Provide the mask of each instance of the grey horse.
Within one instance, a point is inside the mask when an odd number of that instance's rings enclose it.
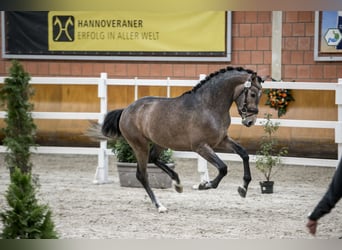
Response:
[[[245,149],[228,136],[227,130],[231,123],[231,118],[229,112],[233,102],[235,102],[239,113],[242,118],[242,124],[249,127],[255,123],[258,112],[258,106],[262,90],[261,84],[263,80],[256,72],[239,67],[228,67],[211,74],[201,81],[191,90],[175,98],[145,97],[134,102],[124,109],[115,110],[108,112],[102,125],[96,123],[90,130],[100,132],[103,137],[114,139],[122,135],[132,148],[138,161],[136,176],[144,188],[159,212],[168,211],[157,199],[149,184],[146,167],[149,160],[166,172],[172,179],[176,190],[181,193],[183,189],[177,173],[159,160],[160,153],[167,148],[178,151],[193,151],[197,153],[218,169],[218,174],[212,181],[200,183],[199,190],[217,188],[221,180],[227,173],[227,165],[219,158],[215,152],[224,153],[234,151],[242,158],[244,168],[243,185],[237,189],[241,197],[245,197],[251,178],[248,154]]]

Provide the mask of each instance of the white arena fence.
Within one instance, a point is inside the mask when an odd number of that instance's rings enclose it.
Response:
[[[32,77],[30,84],[37,85],[56,85],[60,84],[67,85],[98,85],[98,96],[100,103],[100,112],[32,112],[33,119],[69,119],[92,120],[98,120],[101,124],[107,111],[107,86],[112,85],[134,86],[135,90],[135,99],[137,99],[139,86],[165,86],[167,89],[167,96],[170,97],[171,87],[194,87],[198,82],[198,80],[174,80],[169,78],[165,79],[107,79],[107,73],[101,73],[100,78],[78,77]],[[321,128],[334,129],[335,133],[335,141],[338,146],[338,159],[340,159],[342,154],[342,79],[339,79],[337,83],[317,82],[263,82],[263,88],[271,88],[278,89],[282,88],[304,90],[316,90],[323,91],[330,90],[335,91],[335,102],[338,107],[338,121],[305,120],[273,119],[273,121],[278,122],[281,127]],[[93,182],[99,184],[108,182],[108,156],[112,154],[111,150],[107,148],[107,141],[101,141],[99,147],[64,147],[42,146],[32,149],[32,153],[47,154],[91,154],[98,155],[98,164]],[[327,159],[291,157],[282,157],[282,163],[287,164],[309,166],[317,166],[336,167],[339,160]],[[198,170],[201,181],[209,179],[207,167],[207,162],[197,154],[193,152],[183,152],[175,151],[172,155],[176,158],[188,158],[197,159],[198,163]],[[235,154],[223,154],[219,154],[222,160],[241,161],[241,158]],[[232,124],[241,125],[241,117],[232,117]],[[256,124],[258,126],[262,125],[264,119],[258,118]],[[0,118],[5,118],[6,112],[0,110]],[[0,145],[0,152],[6,152],[6,147]],[[0,77],[0,84],[3,84],[6,77]],[[250,155],[251,162],[255,162],[255,155]],[[198,79],[203,79],[206,75],[200,75]]]

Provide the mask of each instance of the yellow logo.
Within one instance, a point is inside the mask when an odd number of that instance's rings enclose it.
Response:
[[[74,17],[72,16],[53,16],[52,22],[53,28],[53,40],[56,42],[73,42],[75,38],[75,24]]]

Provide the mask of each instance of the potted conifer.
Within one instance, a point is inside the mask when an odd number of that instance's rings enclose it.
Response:
[[[262,193],[273,193],[273,189],[274,181],[271,181],[271,177],[275,174],[281,165],[281,156],[284,156],[288,154],[288,151],[286,147],[280,147],[277,139],[275,135],[279,127],[279,123],[271,121],[272,114],[266,112],[265,116],[265,120],[262,125],[264,130],[265,134],[261,139],[260,146],[259,150],[256,152],[256,168],[262,173],[266,180],[260,182],[261,190]],[[276,169],[274,168],[279,167]]]
[[[136,176],[137,166],[137,162],[133,150],[124,138],[120,138],[115,141],[109,143],[109,147],[111,148],[117,159],[117,166],[119,177],[120,185],[123,187],[142,187],[141,183],[137,180]],[[172,181],[170,177],[163,171],[153,163],[148,163],[147,169],[149,182],[152,188],[162,188],[160,189],[169,188],[172,186]],[[172,170],[175,166],[174,162],[172,158],[172,152],[169,148],[168,150],[163,151],[160,157],[160,160],[167,164]]]

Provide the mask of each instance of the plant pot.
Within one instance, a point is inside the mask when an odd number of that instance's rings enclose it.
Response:
[[[260,181],[261,193],[265,194],[269,194],[273,193],[273,191],[274,181],[262,181],[261,183]]]
[[[136,177],[137,163],[132,163],[118,162],[117,167],[119,175],[120,187],[143,187]],[[154,164],[150,163],[147,165],[148,178],[151,188],[161,188],[159,189],[171,188],[172,184],[171,178],[162,170]],[[176,166],[173,164],[167,164],[172,170]]]

